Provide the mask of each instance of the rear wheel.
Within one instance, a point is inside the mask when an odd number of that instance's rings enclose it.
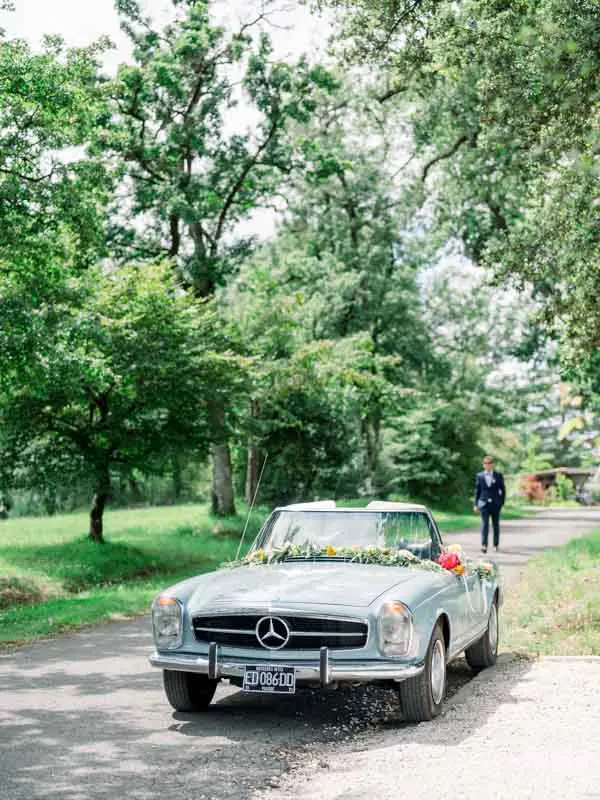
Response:
[[[475,643],[465,650],[465,657],[472,670],[477,673],[483,669],[492,666],[497,661],[498,641],[498,610],[497,597],[494,597],[490,610],[488,618],[488,625],[485,634]]]
[[[170,670],[163,670],[163,682],[166,695],[169,702],[174,709],[181,712],[202,711],[207,709],[214,696],[218,681],[210,679],[206,675]]]
[[[410,722],[429,721],[440,714],[446,689],[446,649],[441,625],[438,621],[435,627],[429,644],[425,660],[425,669],[420,675],[404,681],[399,684],[399,693],[403,714],[406,720]]]

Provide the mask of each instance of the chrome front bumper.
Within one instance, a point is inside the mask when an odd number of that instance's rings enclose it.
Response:
[[[317,682],[325,685],[337,681],[363,682],[389,680],[398,682],[421,674],[424,669],[424,664],[405,665],[387,661],[364,663],[345,662],[340,664],[330,660],[327,648],[321,648],[319,660],[314,662],[274,661],[260,660],[255,658],[241,659],[219,659],[216,646],[210,646],[208,657],[185,654],[168,654],[155,651],[149,659],[152,665],[162,669],[198,673],[207,675],[212,678],[243,678],[246,664],[253,665],[268,663],[295,667],[296,681]]]

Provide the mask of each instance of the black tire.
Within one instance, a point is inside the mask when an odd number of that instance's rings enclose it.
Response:
[[[498,643],[498,607],[497,596],[495,596],[492,602],[488,619],[488,626],[483,636],[468,648],[465,651],[465,658],[472,670],[476,673],[495,664],[497,659]]]
[[[205,711],[209,706],[215,693],[218,681],[210,679],[204,675],[179,671],[163,670],[163,683],[166,695],[170,705],[177,711],[184,712]]]
[[[405,720],[411,722],[417,722],[428,721],[438,716],[441,711],[446,689],[446,648],[441,624],[438,622],[435,627],[429,644],[425,659],[425,669],[419,676],[402,681],[399,685],[399,693],[402,710]],[[432,688],[432,666],[435,658],[439,670],[439,660],[441,656],[443,663],[443,673],[441,691],[438,681],[436,686]]]

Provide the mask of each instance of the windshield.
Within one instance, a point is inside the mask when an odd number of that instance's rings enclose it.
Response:
[[[322,546],[366,548],[370,546],[390,548],[408,549],[424,557],[431,557],[432,546],[437,551],[438,541],[427,514],[416,511],[371,512],[333,511],[282,510],[276,512],[269,518],[254,544],[254,549],[270,550],[290,544],[297,545],[318,545]]]

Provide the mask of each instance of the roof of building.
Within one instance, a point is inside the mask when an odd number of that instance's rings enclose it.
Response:
[[[592,475],[595,473],[595,469],[590,469],[575,467],[560,467],[537,471],[533,474],[537,477],[553,476],[558,474],[573,475]]]

